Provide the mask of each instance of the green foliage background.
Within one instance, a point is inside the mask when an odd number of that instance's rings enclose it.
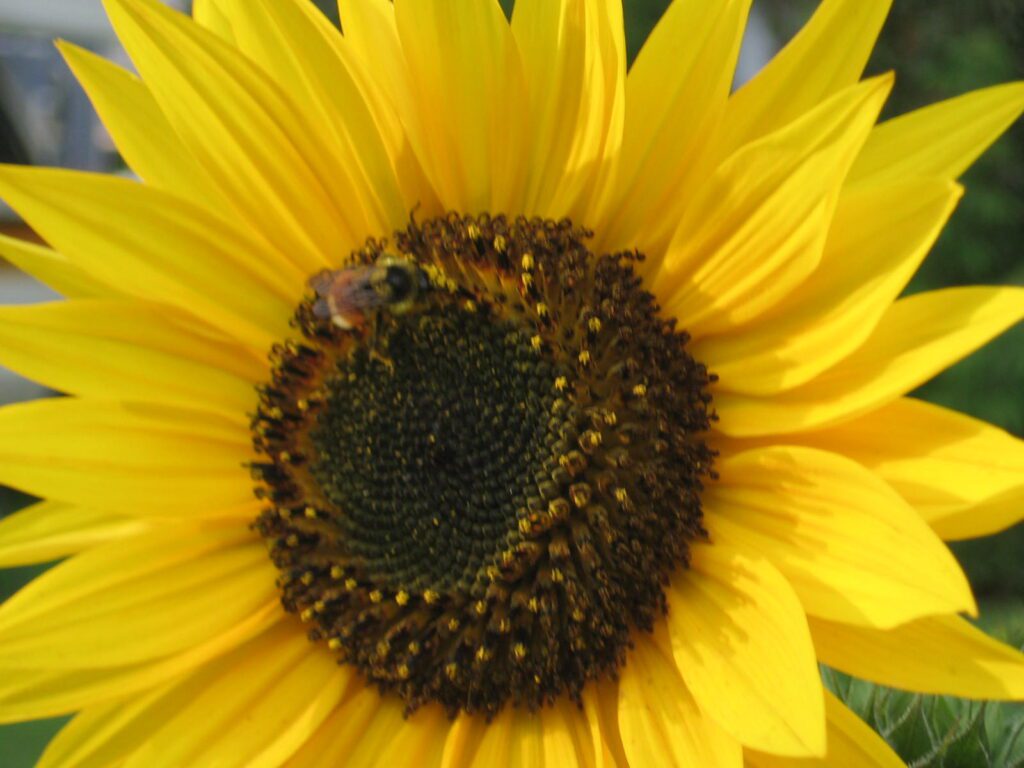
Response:
[[[869,66],[869,73],[896,70],[898,83],[885,113],[890,116],[977,88],[1024,77],[1024,1],[1014,0],[898,0]],[[1024,766],[1024,714],[1020,705],[977,705],[946,698],[910,696],[827,673],[827,681],[851,706],[887,738],[907,761],[918,767]],[[911,292],[960,284],[1024,284],[1024,126],[1018,123],[963,179],[968,193],[938,245],[907,291]],[[921,388],[917,395],[993,422],[1024,436],[1024,327],[1017,328]],[[955,546],[983,606],[982,622],[991,633],[1019,646],[1024,643],[1024,525],[998,536]],[[0,727],[0,767],[30,767],[63,719]],[[816,0],[755,0],[782,39],[787,39],[814,10]],[[628,44],[631,60],[667,5],[667,0],[625,0]],[[38,567],[0,571],[0,600],[41,571]],[[0,490],[0,515],[26,503],[20,495]],[[501,0],[508,11],[513,0]]]

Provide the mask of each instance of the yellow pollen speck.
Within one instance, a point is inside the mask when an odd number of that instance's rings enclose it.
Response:
[[[522,643],[516,643],[513,648],[513,652],[516,659],[520,661],[524,660],[527,655],[527,650],[526,646]]]
[[[507,240],[504,236],[499,234],[495,236],[493,243],[495,250],[500,253],[504,252],[507,246]]]
[[[589,365],[591,361],[591,354],[588,350],[584,350],[579,353],[578,358],[579,363],[584,366]]]
[[[458,668],[456,663],[450,661],[445,667],[445,673],[449,680],[453,682],[456,681],[458,674]]]
[[[536,597],[531,597],[527,604],[528,609],[533,613],[538,613],[540,608],[539,602]]]
[[[409,643],[407,647],[409,652],[414,655],[418,654],[421,650],[421,645],[418,641],[414,640]]]
[[[527,273],[521,273],[521,279],[524,287],[529,288],[533,282],[533,278],[531,274]]]
[[[528,271],[534,269],[535,263],[532,253],[527,253],[523,254],[521,261],[521,265],[523,270]]]
[[[283,418],[284,414],[280,407],[275,406],[269,409],[268,414],[271,418],[275,419],[279,419]]]
[[[592,494],[591,487],[585,483],[574,484],[570,488],[570,495],[574,504],[580,508],[584,507],[590,501]]]
[[[646,385],[642,384],[638,384],[633,387],[632,391],[635,396],[639,397],[643,397],[647,394],[647,389]]]
[[[354,591],[358,585],[356,580],[352,578],[349,578],[345,580],[344,586],[347,591]]]
[[[482,645],[477,651],[475,655],[477,661],[482,662],[489,660],[491,657],[491,653]]]
[[[575,608],[571,615],[572,619],[577,623],[582,623],[586,617],[584,612],[579,608]]]
[[[305,517],[312,519],[317,517],[317,510],[311,506],[307,506],[304,510]]]
[[[295,534],[291,534],[285,538],[285,542],[287,546],[292,547],[297,546],[298,542],[298,536]]]
[[[325,603],[323,600],[319,600],[314,603],[313,609],[314,607],[314,612],[318,613],[322,613],[325,608]]]
[[[439,599],[439,593],[433,590],[427,589],[423,594],[423,598],[425,602],[429,605],[433,605],[437,603]]]
[[[396,603],[400,606],[403,606],[407,604],[409,600],[409,594],[405,590],[401,590],[396,594],[395,599]]]
[[[484,615],[487,610],[487,602],[484,600],[479,600],[475,603],[474,608],[478,615]]]
[[[562,520],[566,518],[571,510],[569,504],[565,499],[557,498],[550,501],[548,507],[548,513],[549,517],[555,520]]]
[[[330,638],[328,642],[328,647],[332,650],[337,650],[341,648],[342,644],[339,638]]]
[[[549,314],[549,310],[548,306],[544,303],[538,303],[536,306],[536,312],[538,316],[542,318],[547,316]]]
[[[399,665],[397,669],[398,677],[401,679],[407,679],[410,675],[410,670],[408,666],[404,663]]]
[[[467,299],[464,303],[464,309],[468,312],[474,312],[477,310],[477,306],[476,302],[471,299]]]
[[[460,623],[458,619],[453,616],[449,621],[447,626],[450,632],[454,632],[458,630],[460,626]]]
[[[309,402],[306,398],[302,398],[297,400],[296,404],[298,409],[302,412],[306,412],[309,408]]]
[[[624,488],[620,487],[615,489],[614,493],[615,499],[621,504],[625,504],[628,500],[628,491]]]
[[[387,640],[382,640],[376,644],[376,652],[379,658],[383,658],[387,657],[390,651],[390,645]]]
[[[479,227],[475,224],[472,223],[467,226],[466,231],[468,237],[472,239],[476,239],[481,236],[481,232]]]
[[[369,597],[372,603],[380,603],[383,598],[383,593],[379,590],[374,590],[369,593]]]
[[[540,335],[536,335],[531,338],[531,346],[536,350],[540,350],[543,344],[543,340]]]
[[[561,570],[557,568],[553,568],[551,571],[551,578],[552,582],[557,583],[562,583],[564,580],[564,574]]]
[[[282,462],[287,463],[291,461],[291,455],[288,451],[283,451],[278,454],[278,459]]]
[[[339,566],[336,565],[331,567],[330,574],[331,578],[336,580],[340,579],[343,575],[343,569]]]
[[[567,388],[568,384],[567,378],[564,376],[560,376],[556,378],[554,386],[559,391],[563,391]]]
[[[589,452],[594,450],[601,445],[602,441],[601,433],[593,430],[588,430],[579,437],[579,444],[584,450]]]
[[[286,508],[279,508],[277,511],[280,518],[287,520],[291,517],[291,510]]]
[[[311,608],[307,608],[302,610],[300,614],[300,618],[303,622],[307,622],[311,620],[313,616],[313,612]]]
[[[600,319],[596,317],[593,317],[588,320],[588,328],[591,332],[596,333],[600,331],[602,327],[602,323]]]

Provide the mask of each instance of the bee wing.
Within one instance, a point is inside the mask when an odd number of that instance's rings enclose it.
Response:
[[[331,287],[335,281],[340,272],[324,269],[307,280],[307,285],[316,292],[319,297],[325,297],[329,294]]]
[[[331,311],[329,306],[327,300],[323,298],[319,298],[314,303],[312,307],[312,312],[315,317],[321,320],[328,320],[331,316]]]

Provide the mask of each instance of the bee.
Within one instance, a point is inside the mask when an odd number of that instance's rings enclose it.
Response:
[[[322,271],[309,280],[309,285],[316,293],[317,299],[313,306],[313,314],[320,319],[329,321],[343,330],[359,329],[366,325],[369,314],[385,309],[393,314],[402,314],[410,310],[431,286],[427,274],[413,262],[388,254],[382,254],[373,265]]]

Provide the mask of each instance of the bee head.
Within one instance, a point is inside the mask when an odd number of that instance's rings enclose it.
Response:
[[[421,270],[412,262],[386,253],[377,261],[370,279],[373,288],[393,313],[399,314],[409,311],[417,300],[424,282],[420,277]]]

